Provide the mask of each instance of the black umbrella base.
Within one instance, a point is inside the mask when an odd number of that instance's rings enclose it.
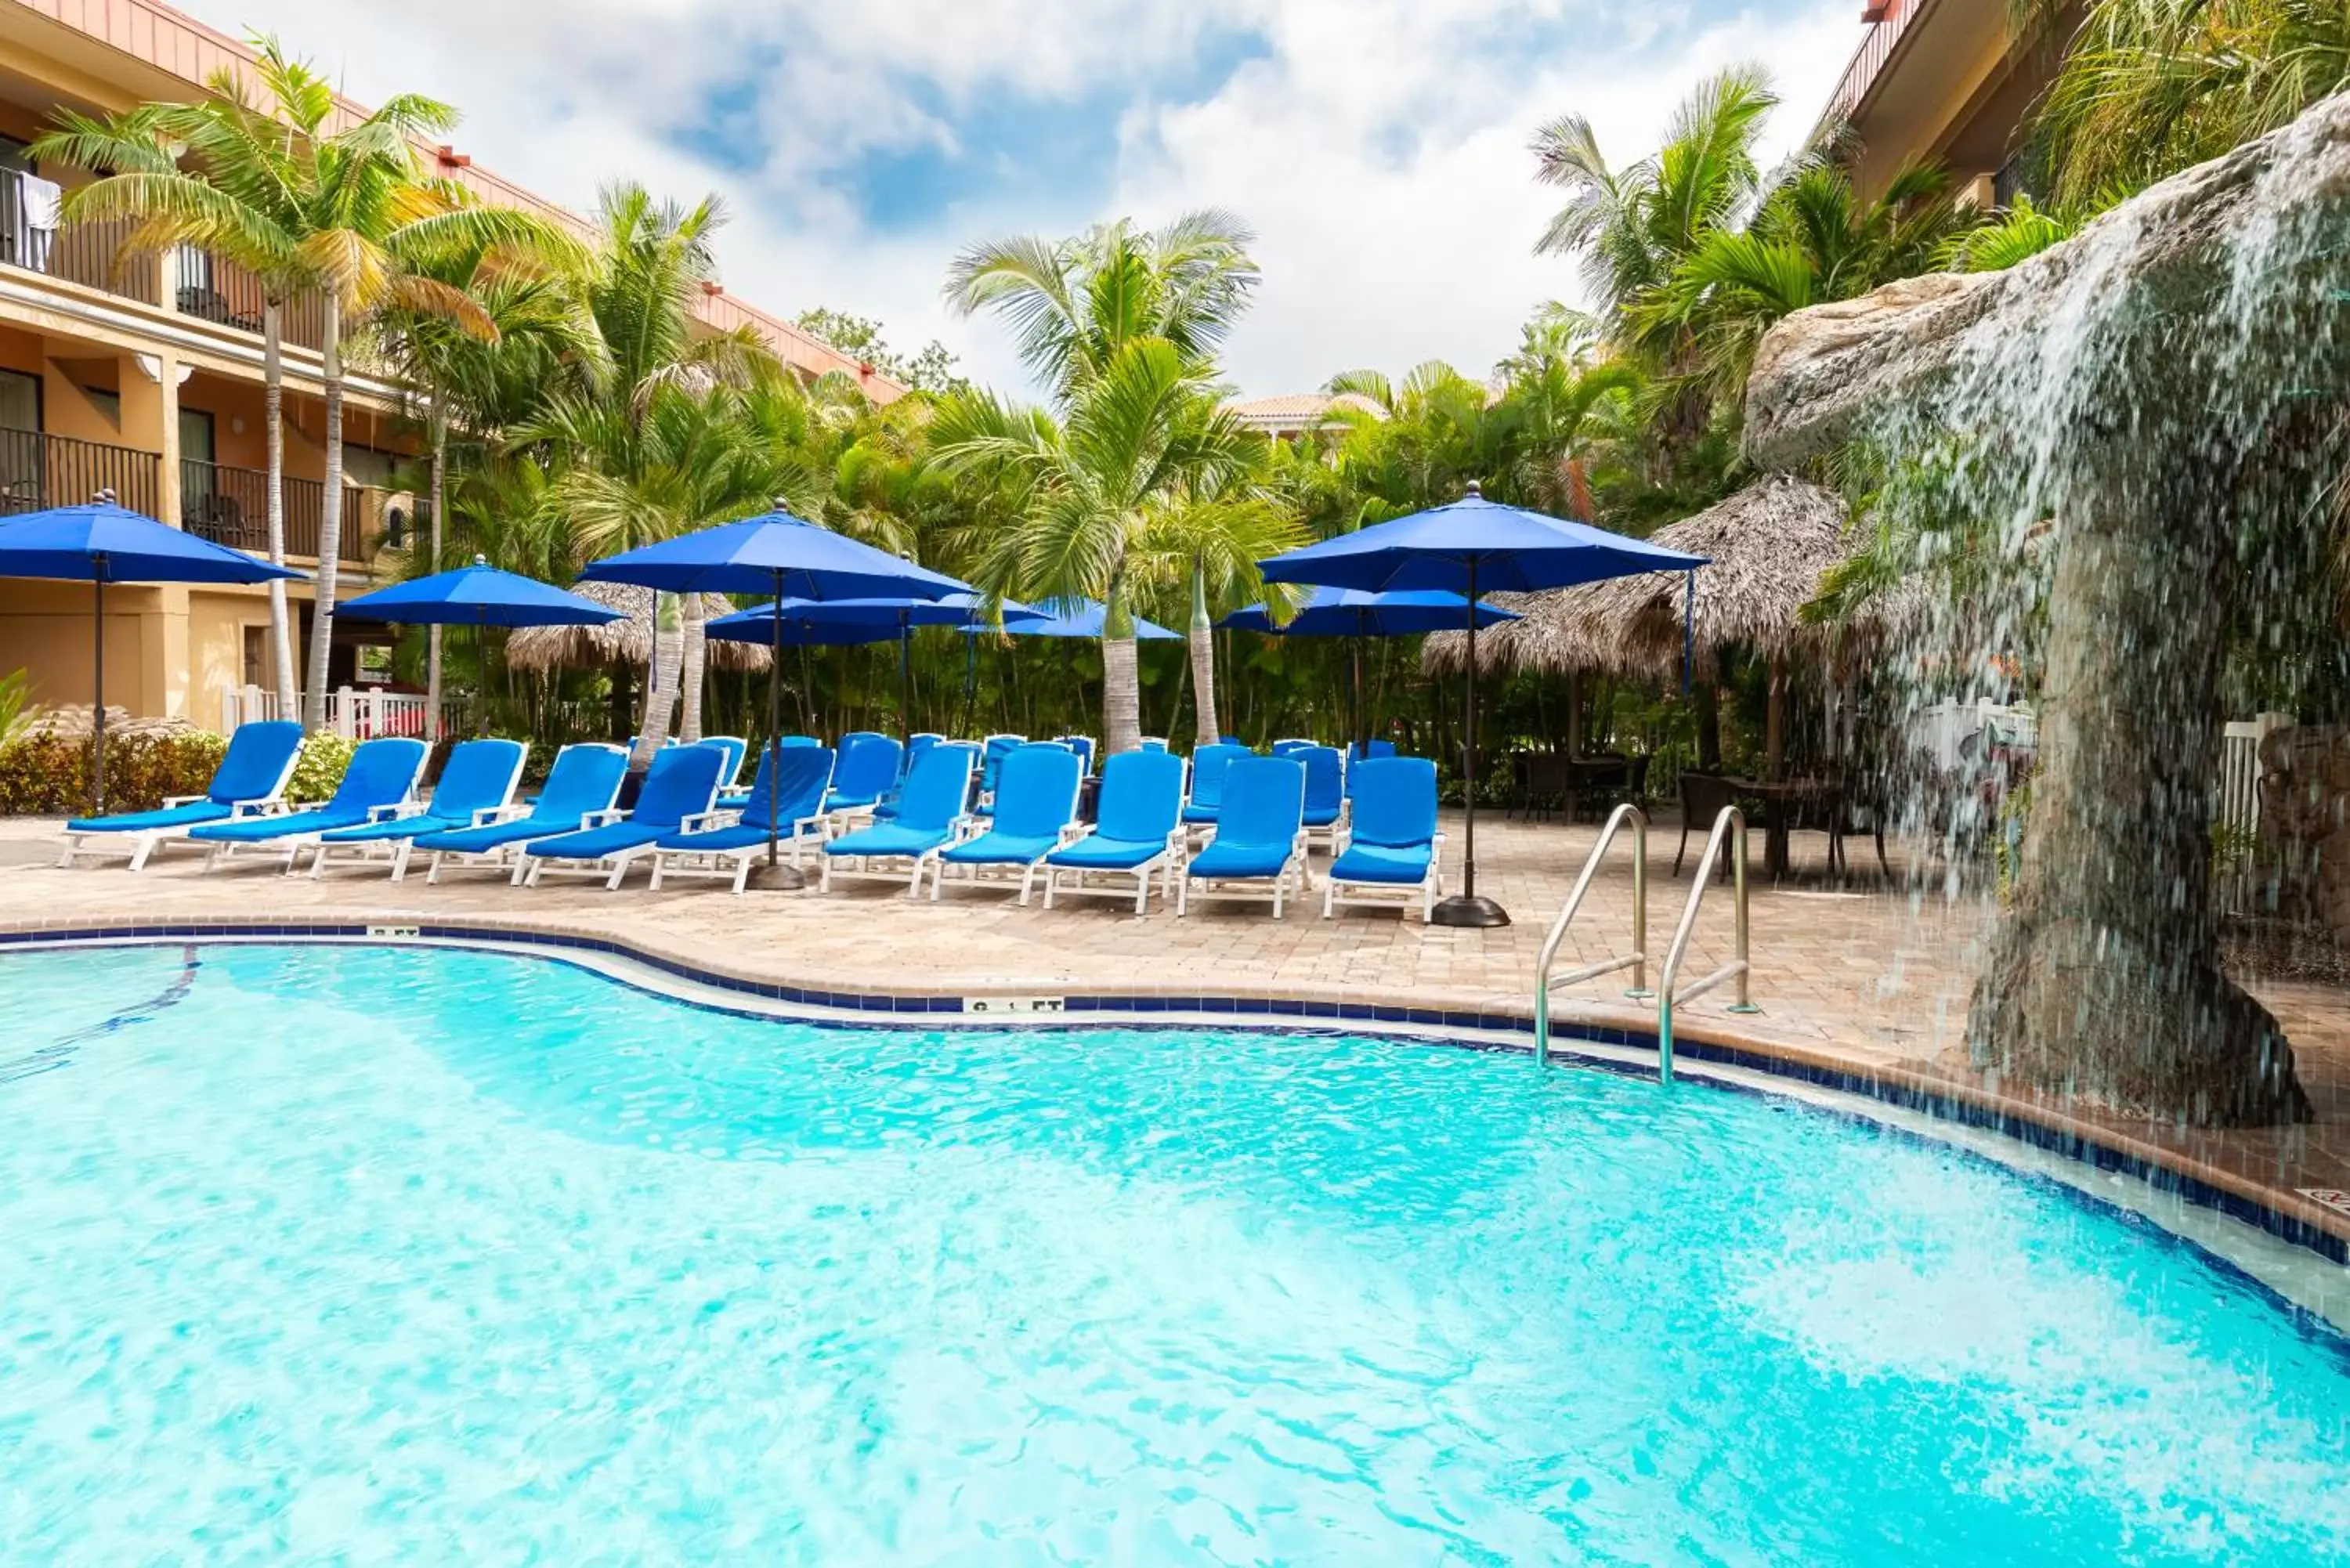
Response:
[[[782,891],[805,889],[808,884],[806,877],[801,869],[786,862],[779,861],[771,867],[763,859],[754,864],[745,882],[746,889]]]
[[[1479,896],[1454,896],[1437,902],[1429,919],[1433,925],[1464,929],[1490,929],[1508,926],[1512,921],[1506,911],[1493,899]]]

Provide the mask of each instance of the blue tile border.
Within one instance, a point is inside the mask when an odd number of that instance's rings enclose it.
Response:
[[[2000,1136],[2033,1149],[2135,1179],[2196,1207],[2209,1209],[2339,1264],[2350,1266],[2350,1239],[2134,1152],[2000,1106],[1869,1073],[1684,1035],[1675,1041],[1676,1060],[1712,1064],[1790,1081]],[[1498,1051],[1530,1050],[1534,1021],[1521,1015],[1297,998],[1094,993],[1066,997],[1062,1015],[1184,1013],[1232,1018],[1240,1027],[1263,1027],[1303,1018],[1331,1023],[1359,1023],[1439,1032],[1414,1037],[1427,1044]],[[415,940],[498,944],[561,951],[598,953],[626,960],[708,989],[847,1014],[964,1016],[964,996],[822,991],[720,973],[620,941],[575,933],[419,920]],[[221,921],[0,930],[0,946],[214,940],[369,940],[375,925],[410,922],[327,922],[307,924]],[[1651,1054],[1659,1047],[1654,1031],[1592,1024],[1575,1029],[1552,1054],[1581,1067],[1645,1075],[1645,1067],[1575,1053],[1575,1041]],[[1052,1015],[1004,1015],[973,1019],[978,1027],[1055,1027]],[[1525,1035],[1527,1045],[1449,1036],[1440,1032],[1463,1030]],[[819,1020],[829,1027],[869,1027],[861,1020]],[[721,1012],[718,1004],[671,998]],[[407,939],[373,938],[391,946]]]

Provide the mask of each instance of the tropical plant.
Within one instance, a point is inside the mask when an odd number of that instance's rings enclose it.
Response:
[[[1936,258],[1937,270],[1980,273],[2003,271],[2073,235],[2083,221],[2075,215],[2038,206],[2027,193],[2019,192],[2011,205],[1995,213],[1980,225],[1951,236]]]
[[[2061,0],[2010,0],[2014,19],[2024,33],[2052,32],[2078,14],[2071,36],[2058,39],[2063,59],[2034,115],[2033,138],[2049,173],[2052,195],[2066,205],[2095,207],[2281,126],[2350,83],[2350,10],[2336,0],[2092,0],[2077,12]]]
[[[25,723],[30,705],[29,677],[25,670],[19,669],[0,676],[0,747],[14,740]]]

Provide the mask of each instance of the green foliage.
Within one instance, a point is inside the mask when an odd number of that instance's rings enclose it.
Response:
[[[5,745],[14,738],[24,722],[29,706],[29,680],[26,671],[21,669],[0,676],[0,745]]]
[[[306,736],[286,791],[286,799],[298,802],[322,802],[335,793],[357,744],[330,732],[317,732]]]
[[[166,797],[203,795],[226,749],[225,739],[204,732],[166,734],[134,733],[109,737],[106,752],[107,810],[111,813],[155,810]],[[95,749],[90,737],[39,734],[0,742],[0,815],[73,815],[88,810]]]
[[[1979,227],[1952,236],[1941,248],[1936,259],[1938,269],[1974,273],[2002,271],[2070,237],[2079,227],[2078,218],[2040,208],[2027,193],[2019,193],[2013,202]]]
[[[935,338],[910,358],[889,346],[879,322],[819,306],[802,312],[795,324],[841,353],[868,364],[883,375],[911,389],[944,396],[970,389],[971,382],[956,371],[957,357]]]

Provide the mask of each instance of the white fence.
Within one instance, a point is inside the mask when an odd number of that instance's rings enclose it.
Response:
[[[426,720],[427,700],[421,695],[388,692],[380,688],[355,689],[346,686],[328,696],[327,726],[345,740],[362,740],[388,735],[432,738]],[[298,712],[284,713],[275,693],[254,684],[222,691],[223,733],[230,732],[243,722],[299,716]],[[440,732],[446,732],[446,703]]]

